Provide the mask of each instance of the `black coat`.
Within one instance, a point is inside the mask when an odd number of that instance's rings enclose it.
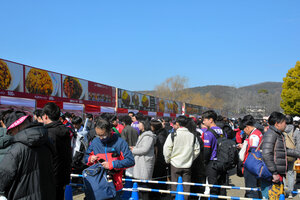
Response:
[[[296,150],[292,149],[287,149],[285,143],[284,135],[277,129],[273,126],[270,126],[269,130],[265,133],[263,137],[262,150],[262,154],[263,160],[272,174],[278,174],[285,175],[287,170],[287,155],[289,156],[296,157],[300,157],[300,152]]]
[[[24,130],[16,134],[8,150],[0,163],[0,196],[5,195],[10,200],[22,199],[27,200],[51,200],[55,199],[55,183],[52,162],[52,156],[54,152],[54,148],[47,135],[47,129],[39,125],[32,125]]]
[[[48,134],[54,145],[55,149],[55,153],[53,158],[53,162],[54,172],[56,182],[56,186],[62,186],[67,185],[70,181],[71,164],[72,160],[71,149],[71,141],[70,136],[69,129],[59,121],[56,121],[46,125],[45,126],[48,130]]]
[[[168,133],[166,129],[164,128],[161,129],[154,132],[157,136],[157,140],[155,145],[156,151],[155,165],[154,167],[153,178],[166,176],[167,174],[167,173],[166,169],[167,165],[164,158],[163,151],[163,147],[166,140],[168,136]]]

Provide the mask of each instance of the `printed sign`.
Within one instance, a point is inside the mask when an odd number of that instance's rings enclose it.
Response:
[[[156,101],[155,97],[139,93],[128,91],[129,90],[118,89],[118,107],[120,108],[124,108],[138,110],[153,111],[153,113],[156,109]]]
[[[46,70],[39,69],[26,66],[25,69],[25,92],[28,93],[32,94],[50,96],[61,97],[61,75],[56,73],[46,71]]]
[[[18,92],[22,92],[24,91],[23,78],[23,66],[19,64],[14,63],[9,61],[5,61],[0,59],[0,89],[3,90],[8,90]]]
[[[71,99],[75,99],[86,100],[88,99],[88,81],[81,79],[76,78],[74,77],[62,75],[62,89],[63,97]]]

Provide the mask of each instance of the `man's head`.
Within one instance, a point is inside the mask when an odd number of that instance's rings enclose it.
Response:
[[[128,115],[127,115],[122,118],[122,122],[123,122],[125,126],[131,126],[132,122],[132,118]]]
[[[255,120],[253,116],[251,115],[247,115],[241,120],[240,125],[240,129],[243,130],[244,130],[244,131],[247,135],[251,135],[250,134],[253,129],[255,129],[254,123],[255,125]]]
[[[42,110],[40,109],[36,109],[33,113],[33,120],[39,122],[39,123],[43,123],[42,116]]]
[[[55,103],[51,102],[47,103],[44,107],[42,111],[42,116],[43,122],[44,124],[48,124],[54,121],[58,121],[60,117],[60,109]]]
[[[279,112],[274,112],[269,116],[268,123],[272,126],[273,126],[280,131],[284,131],[286,127],[286,119],[285,115]]]
[[[215,125],[215,121],[217,120],[217,115],[215,111],[213,110],[207,110],[209,111],[204,112],[202,116],[203,120],[203,124],[207,127],[209,128]]]
[[[153,119],[153,120],[150,121],[151,129],[153,132],[157,131],[163,128],[163,125],[161,121]]]
[[[93,121],[93,115],[89,113],[87,113],[86,115],[86,119],[87,118],[91,121]]]
[[[111,126],[110,122],[102,118],[98,118],[95,124],[95,129],[97,136],[99,136],[100,139],[104,139],[110,136],[112,126],[111,128]]]
[[[186,116],[182,115],[178,117],[177,116],[176,122],[177,126],[182,127],[186,127],[186,126],[188,122],[188,120]]]
[[[26,114],[25,112],[19,111],[15,111],[13,112],[8,114],[5,119],[5,124],[7,128],[7,134],[11,135],[15,135],[19,132],[25,129],[31,122],[31,116]]]
[[[81,128],[82,122],[82,118],[78,116],[76,116],[72,119],[72,123],[75,129],[79,130]]]
[[[134,112],[128,112],[128,115],[131,117],[135,116]]]

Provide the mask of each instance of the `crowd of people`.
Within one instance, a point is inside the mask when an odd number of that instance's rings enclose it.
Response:
[[[245,197],[268,199],[269,191],[273,184],[284,183],[287,197],[292,197],[292,191],[300,188],[300,175],[293,170],[294,163],[300,156],[300,118],[288,116],[278,112],[272,112],[267,120],[257,120],[250,114],[238,119],[230,119],[218,115],[214,110],[209,110],[203,113],[200,118],[180,116],[173,120],[169,117],[155,118],[131,112],[127,115],[118,116],[114,114],[104,113],[94,116],[90,114],[84,114],[84,119],[71,113],[62,113],[59,107],[54,103],[49,102],[43,108],[30,113],[11,109],[2,111],[0,115],[0,199],[36,199],[63,200],[65,187],[70,181],[70,173],[80,174],[84,169],[97,163],[101,163],[102,167],[108,171],[112,178],[116,191],[116,199],[129,199],[131,193],[122,191],[124,177],[142,180],[177,181],[180,176],[184,182],[206,183],[214,185],[229,185],[229,174],[233,171],[244,178],[245,186],[253,188],[260,187],[260,191],[246,191]],[[272,175],[271,179],[259,179],[244,166],[250,153],[255,150],[261,150],[264,163]],[[199,187],[184,185],[184,191],[198,193],[216,195],[226,195],[226,190],[215,187]],[[175,197],[159,193],[139,192],[141,199],[171,199]],[[176,190],[176,185],[171,186],[159,184],[152,184],[140,183],[139,187]],[[227,150],[234,155],[223,155],[227,151],[220,152],[222,142],[232,147]],[[127,181],[125,187],[133,187]],[[286,145],[288,141],[295,146]],[[185,200],[194,198],[185,196]]]

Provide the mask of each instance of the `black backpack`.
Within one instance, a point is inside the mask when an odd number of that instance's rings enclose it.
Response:
[[[215,169],[219,171],[227,171],[232,169],[235,168],[238,163],[239,159],[238,155],[238,151],[236,147],[236,143],[232,140],[228,139],[225,137],[219,135],[212,129],[207,129],[212,133],[213,133],[217,140],[217,160],[214,162],[213,167]]]

